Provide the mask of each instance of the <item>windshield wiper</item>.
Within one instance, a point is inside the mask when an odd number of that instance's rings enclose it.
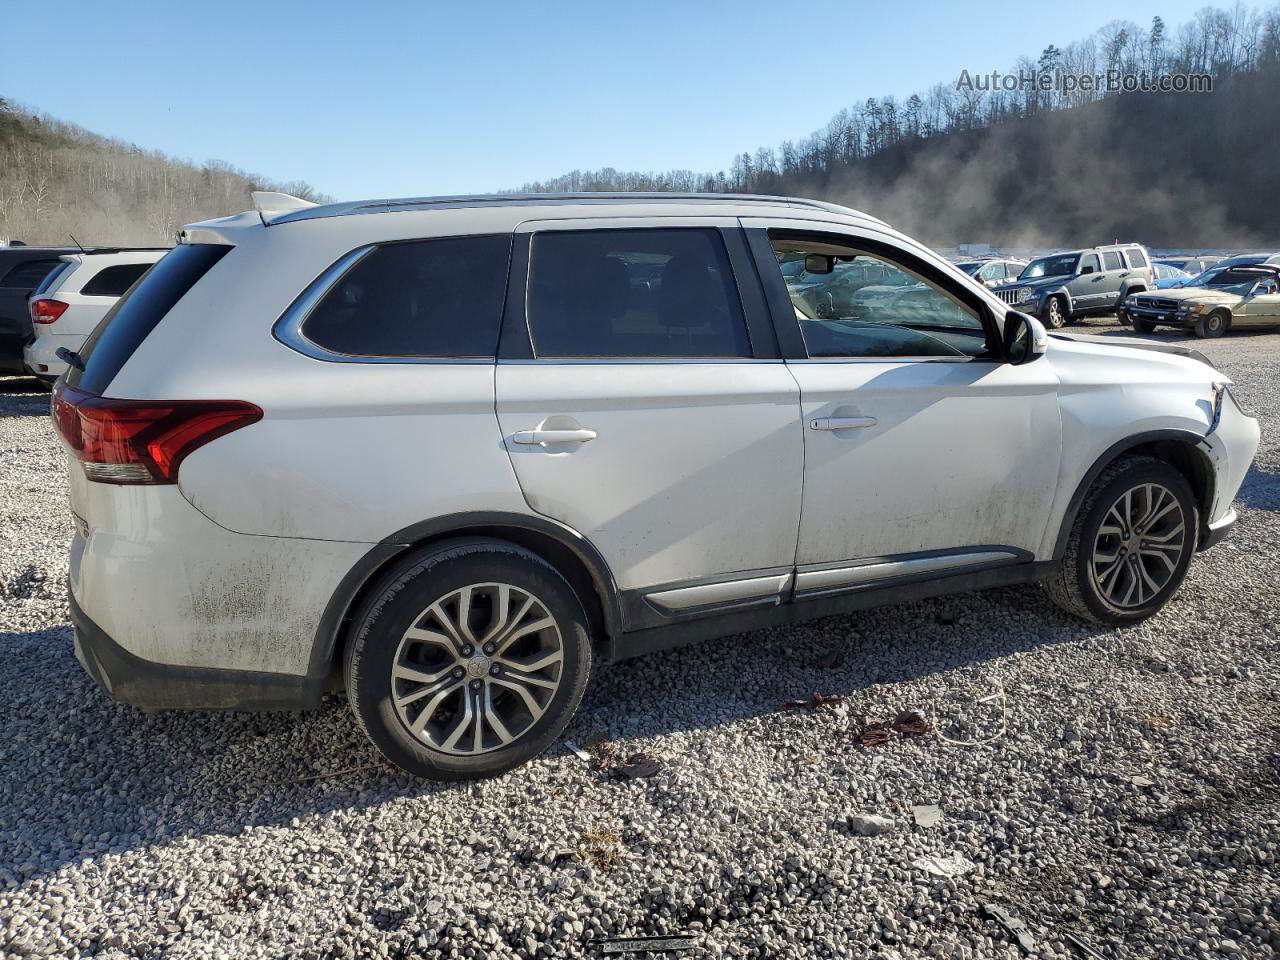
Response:
[[[79,354],[65,347],[58,347],[55,352],[57,356],[69,365],[82,372],[85,370],[85,365],[83,360]]]

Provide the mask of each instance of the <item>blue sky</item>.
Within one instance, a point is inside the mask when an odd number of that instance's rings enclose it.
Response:
[[[198,161],[216,158],[276,180],[304,179],[338,199],[492,191],[582,168],[727,170],[735,153],[808,135],[843,106],[888,93],[903,96],[970,72],[1010,69],[1018,56],[1079,39],[1120,14],[1144,26],[1158,13],[1172,29],[1189,18],[1204,0],[1052,3],[922,1],[885,5],[842,0],[605,3],[367,2],[218,0],[214,3],[61,1],[56,15],[44,4],[8,0],[3,17],[10,41],[0,66],[0,95],[107,135]]]

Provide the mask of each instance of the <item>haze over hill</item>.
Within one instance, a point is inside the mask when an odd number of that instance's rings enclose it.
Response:
[[[521,187],[526,191],[612,190],[686,190],[804,195],[863,209],[926,241],[939,245],[978,240],[1025,246],[1095,244],[1124,238],[1159,246],[1247,247],[1280,245],[1280,167],[1270,153],[1280,139],[1280,6],[1255,11],[1238,5],[1230,10],[1208,8],[1173,32],[1157,16],[1148,28],[1116,20],[1082,41],[1060,49],[1050,44],[1035,61],[1023,56],[1007,72],[1013,75],[1197,75],[1210,78],[1212,93],[1184,93],[980,88],[953,80],[899,102],[894,97],[872,98],[836,114],[826,127],[803,140],[735,155],[729,173],[581,171]]]
[[[312,199],[316,193],[303,181],[277,185],[215,159],[199,165],[102,136],[46,116],[39,116],[0,99],[0,237],[32,243],[67,243],[71,234],[84,244],[162,244],[172,242],[178,226],[192,221],[251,208],[250,191],[257,189],[279,189]]]

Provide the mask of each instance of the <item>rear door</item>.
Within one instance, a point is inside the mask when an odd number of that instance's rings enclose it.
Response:
[[[638,607],[668,614],[733,603],[776,602],[788,587],[795,558],[803,459],[798,387],[780,358],[760,289],[735,220],[726,218],[625,218],[600,220],[529,222],[519,227],[496,383],[497,413],[506,448],[529,507],[578,531],[604,555],[621,590],[648,600]]]
[[[1101,253],[1103,273],[1103,281],[1099,287],[1100,297],[1095,306],[1101,308],[1110,308],[1118,303],[1120,291],[1124,281],[1130,274],[1130,269],[1125,263],[1120,250],[1106,250]]]

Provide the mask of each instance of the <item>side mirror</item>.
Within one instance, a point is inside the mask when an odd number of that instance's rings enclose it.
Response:
[[[1048,349],[1048,336],[1046,330],[1038,320],[1027,314],[1011,310],[1004,317],[1003,337],[1006,356],[1010,363],[1017,365],[1031,362],[1045,354]]]
[[[1093,265],[1087,265],[1080,271],[1081,275],[1091,274],[1095,272]]]
[[[824,275],[832,273],[834,269],[835,257],[822,254],[807,254],[804,261],[805,265],[804,268],[807,273],[819,275]]]

